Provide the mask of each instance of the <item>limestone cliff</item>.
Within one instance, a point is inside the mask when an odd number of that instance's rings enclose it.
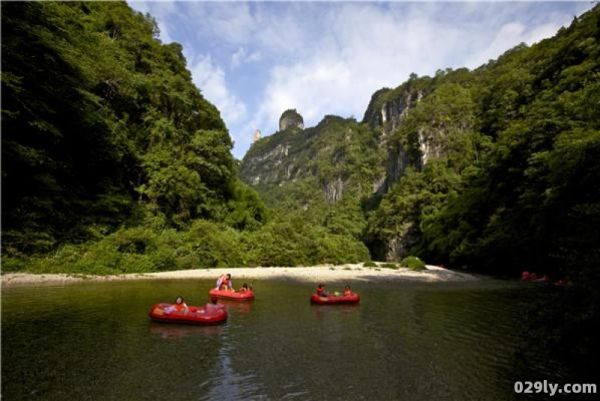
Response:
[[[408,152],[402,145],[390,146],[389,138],[400,126],[410,112],[431,89],[431,77],[418,78],[414,76],[410,80],[394,89],[384,88],[374,93],[364,115],[363,122],[369,124],[373,129],[380,130],[382,134],[380,147],[387,149],[386,175],[377,191],[382,196],[401,176],[410,163]],[[423,157],[425,161],[430,156],[427,152],[428,148],[425,145]],[[414,160],[414,165],[423,165],[421,158]]]
[[[334,203],[341,200],[351,187],[353,193],[368,196],[377,188],[384,175],[384,155],[378,148],[379,139],[377,134],[365,124],[361,124],[352,119],[345,119],[334,116],[326,116],[317,126],[305,129],[285,129],[254,143],[241,162],[240,175],[243,180],[264,192],[272,191],[289,183],[312,179],[318,187],[313,189],[328,203]]]

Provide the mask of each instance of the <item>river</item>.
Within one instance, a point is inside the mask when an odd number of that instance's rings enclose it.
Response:
[[[62,286],[4,288],[2,295],[2,395],[5,400],[227,400],[243,399],[276,400],[514,400],[513,381],[546,379],[561,383],[566,379],[563,364],[549,355],[528,354],[529,343],[527,306],[546,289],[520,283],[485,279],[477,282],[453,283],[404,283],[384,284],[352,283],[363,299],[358,306],[314,306],[309,303],[312,284],[268,281],[253,282],[258,299],[251,303],[229,303],[230,318],[223,326],[202,327],[162,324],[149,321],[147,314],[150,304],[172,300],[182,294],[190,305],[205,303],[212,281],[156,281],[94,282]]]

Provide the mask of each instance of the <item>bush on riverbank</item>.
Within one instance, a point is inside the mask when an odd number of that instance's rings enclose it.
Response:
[[[36,273],[77,273],[102,275],[111,274],[150,272],[215,267],[272,266],[294,266],[327,263],[337,264],[358,262],[369,258],[368,250],[361,242],[349,236],[331,234],[321,228],[312,226],[299,221],[270,223],[255,231],[238,231],[227,225],[204,220],[195,220],[188,230],[180,231],[170,228],[151,228],[147,226],[120,229],[113,233],[97,240],[77,245],[65,245],[52,254],[22,258],[3,258],[3,271],[26,271]]]
[[[426,269],[426,266],[424,262],[419,258],[415,256],[408,256],[401,261],[400,264],[401,267],[405,267],[410,269],[414,271],[421,271]]]

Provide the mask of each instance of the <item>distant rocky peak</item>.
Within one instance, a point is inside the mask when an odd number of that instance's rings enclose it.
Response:
[[[303,117],[294,109],[289,109],[284,111],[281,116],[279,122],[279,131],[283,131],[289,128],[295,128],[304,129],[304,124]]]

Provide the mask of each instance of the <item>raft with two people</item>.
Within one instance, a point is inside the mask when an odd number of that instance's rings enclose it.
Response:
[[[540,276],[534,272],[530,272],[526,270],[521,273],[521,281],[528,282],[538,283],[551,284],[558,287],[564,287],[568,285],[570,281],[568,277],[562,277],[555,280],[551,280],[549,276],[545,274]]]
[[[249,301],[254,300],[255,297],[253,292],[251,290],[242,292],[238,291],[230,290],[229,289],[225,290],[211,289],[209,292],[210,295],[222,299],[237,301]]]
[[[175,304],[163,303],[159,303],[152,305],[148,315],[154,321],[164,323],[175,323],[201,325],[211,325],[223,323],[227,320],[228,314],[224,306],[217,303],[216,297],[204,306],[187,306],[181,297],[177,297]]]
[[[315,292],[311,295],[310,299],[311,303],[322,305],[350,304],[356,304],[360,302],[360,298],[359,294],[352,292],[349,286],[345,286],[344,292],[340,294],[336,292],[332,294],[327,292],[324,284],[319,284]]]
[[[255,297],[253,292],[253,288],[246,283],[244,283],[240,289],[236,291],[234,290],[231,278],[231,274],[227,274],[219,277],[216,283],[216,287],[209,291],[209,295],[212,297],[216,297],[222,299],[237,301],[249,301],[254,300]]]

